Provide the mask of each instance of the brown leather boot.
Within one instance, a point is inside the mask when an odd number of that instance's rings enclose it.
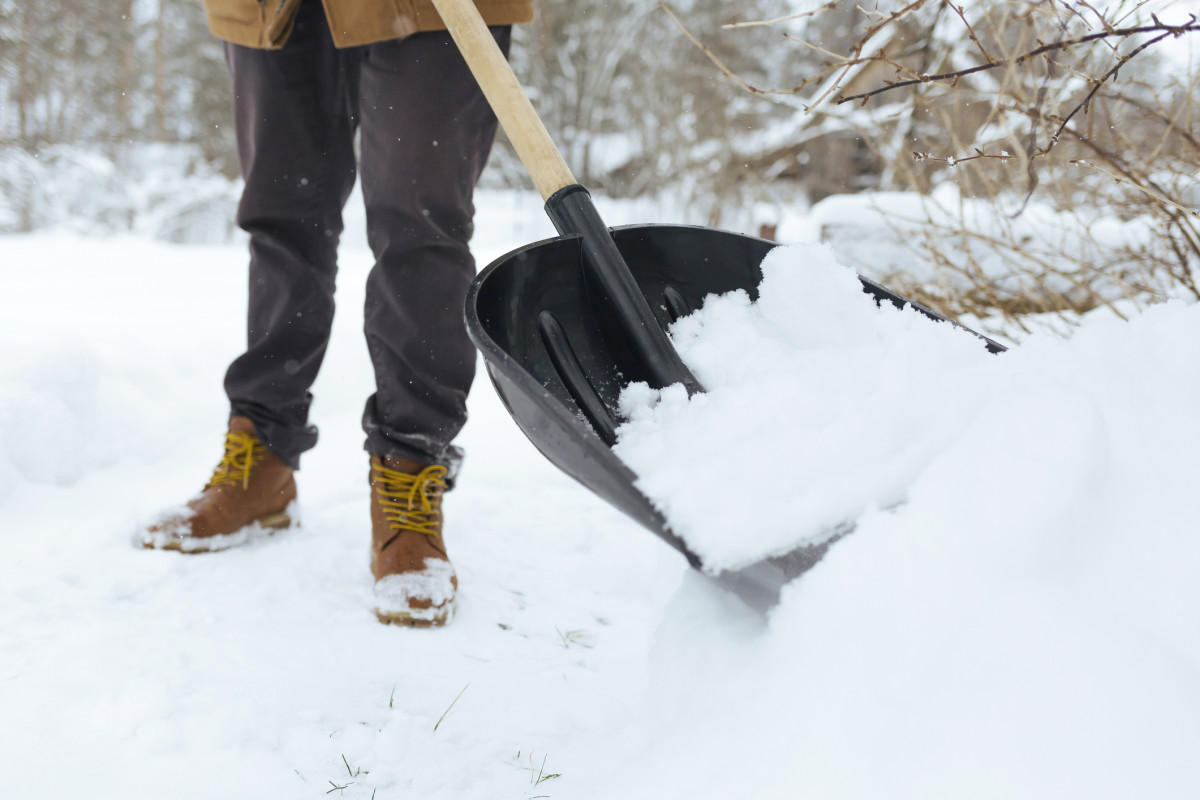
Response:
[[[232,417],[226,437],[224,456],[204,489],[182,507],[166,510],[140,534],[140,543],[145,548],[196,553],[218,551],[245,544],[259,537],[294,525],[294,503],[297,493],[292,470],[256,438],[253,422],[244,417]]]
[[[371,568],[376,581],[374,589],[377,617],[381,622],[423,627],[443,625],[453,617],[457,587],[456,574],[448,559],[442,533],[442,501],[447,470],[439,465],[428,466],[408,459],[370,455],[372,542]]]

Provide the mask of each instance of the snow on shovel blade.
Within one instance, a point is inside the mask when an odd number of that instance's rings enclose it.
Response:
[[[485,359],[487,371],[508,411],[533,444],[558,468],[650,530],[685,556],[691,566],[708,574],[753,607],[765,611],[777,603],[782,586],[816,564],[833,542],[853,530],[853,520],[842,523],[811,544],[736,571],[713,572],[671,529],[667,520],[635,486],[637,476],[611,451],[621,419],[617,402],[623,385],[653,379],[636,373],[621,351],[626,333],[619,323],[606,318],[584,265],[580,236],[562,236],[520,248],[491,263],[472,284],[467,297],[466,320],[471,338]],[[705,296],[741,290],[757,300],[761,261],[776,243],[748,236],[706,228],[670,225],[636,225],[612,229],[612,237],[659,324],[665,329],[671,322],[700,308]],[[864,291],[900,306],[908,304],[936,320],[944,318],[862,277]],[[986,340],[993,353],[1004,349],[1000,344]]]

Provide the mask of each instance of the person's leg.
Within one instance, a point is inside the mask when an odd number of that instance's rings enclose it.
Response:
[[[452,478],[460,453],[451,443],[466,420],[466,397],[474,377],[476,357],[462,318],[465,296],[476,266],[467,245],[473,230],[473,193],[498,128],[495,117],[447,32],[431,32],[366,47],[361,76],[362,176],[369,240],[377,261],[367,284],[364,326],[369,352],[374,366],[377,391],[367,402],[363,419],[367,450],[376,455],[450,466]],[[510,28],[498,28],[493,31],[505,52],[509,48]]]
[[[450,37],[445,32],[423,34],[366,48],[361,79],[363,193],[367,209],[368,237],[377,261],[368,279],[364,326],[378,389],[366,404],[363,422],[371,465],[372,567],[377,616],[383,622],[414,625],[443,625],[454,613],[458,578],[447,556],[443,535],[442,499],[461,454],[451,443],[466,420],[465,400],[474,375],[476,357],[463,321],[463,305],[475,265],[467,245],[472,233],[473,189],[484,167],[498,124]],[[503,50],[508,48],[510,30],[494,30]]]
[[[337,241],[341,230],[341,210],[355,178],[352,140],[356,118],[358,51],[335,51],[320,3],[310,0],[301,7],[292,36],[281,51],[262,51],[227,45],[226,55],[233,82],[238,146],[245,184],[236,220],[250,235],[248,350],[229,367],[225,384],[232,408],[224,455],[204,489],[183,506],[165,511],[140,531],[140,544],[146,548],[206,552],[233,547],[294,524],[296,489],[293,473],[301,453],[315,444],[316,432],[307,422],[311,386],[325,352],[332,320]]]
[[[342,209],[356,179],[353,141],[356,119],[358,49],[342,52],[334,48],[320,2],[302,4],[292,34],[281,51],[265,51],[226,44],[226,56],[233,84],[238,152],[245,184],[237,215],[237,224],[250,234],[248,337],[246,352],[231,363],[224,382],[233,415],[250,418],[260,439],[287,464],[297,468],[300,454],[315,445],[317,432],[308,422],[312,386],[324,356],[333,319],[337,245],[342,229]]]

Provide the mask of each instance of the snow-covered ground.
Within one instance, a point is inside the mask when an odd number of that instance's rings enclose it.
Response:
[[[920,343],[937,380],[953,361],[952,403],[923,409],[893,374],[879,396],[909,415],[887,434],[922,451],[886,474],[890,511],[868,506],[857,530],[792,587],[767,621],[687,570],[677,555],[550,467],[517,431],[481,374],[462,441],[469,454],[459,486],[447,499],[447,542],[462,582],[460,613],[448,629],[428,631],[380,626],[371,611],[365,457],[358,422],[372,379],[360,333],[363,282],[370,260],[352,214],[339,282],[339,316],[312,412],[323,436],[299,472],[304,527],[245,549],[200,557],[138,550],[129,542],[138,520],[198,490],[219,456],[226,412],[220,378],[241,344],[246,260],[242,246],[173,246],[141,239],[35,235],[0,238],[0,694],[0,796],[16,798],[616,798],[1192,798],[1200,788],[1200,541],[1190,501],[1200,481],[1200,306],[1163,306],[1126,323],[1096,316],[1069,341],[1035,338],[1000,358],[963,354],[962,339],[917,325],[881,323],[891,337],[831,336],[829,352],[800,325],[812,368],[848,349],[880,357]],[[778,437],[761,434],[762,459],[695,459],[696,474],[727,479],[707,502],[779,522],[787,482],[755,480],[755,469],[789,470]],[[551,233],[534,195],[482,193],[475,249],[480,262]],[[814,379],[796,412],[750,422],[790,435],[824,407],[832,439],[847,428],[845,386]],[[874,451],[859,437],[838,463],[868,468]],[[609,223],[656,219],[613,209]],[[929,444],[930,413],[945,423]]]

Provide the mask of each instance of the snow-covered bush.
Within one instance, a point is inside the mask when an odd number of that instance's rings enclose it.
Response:
[[[46,147],[32,154],[15,147],[0,149],[0,234],[38,230],[63,230],[89,235],[129,232],[178,243],[216,243],[228,241],[235,231],[233,220],[238,196],[238,185],[209,167],[198,147],[183,145],[142,144],[104,150],[60,145]]]
[[[1144,214],[1125,219],[1110,210],[1093,208],[1063,209],[1043,201],[1029,201],[1019,214],[996,213],[1001,201],[963,197],[954,184],[945,183],[927,195],[911,192],[884,192],[833,196],[813,206],[812,221],[821,239],[830,243],[847,264],[912,298],[958,317],[1004,317],[1003,331],[1013,335],[1022,329],[1021,319],[1030,314],[1054,313],[1072,319],[1092,308],[1128,300],[1147,302],[1180,292],[1154,268],[1169,258],[1152,216]]]

